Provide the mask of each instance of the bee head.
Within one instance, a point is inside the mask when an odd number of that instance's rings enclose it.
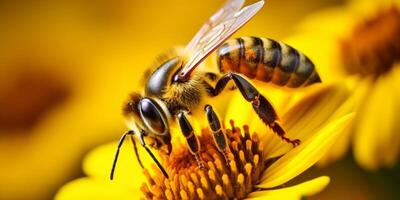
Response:
[[[154,147],[164,151],[169,155],[171,148],[171,137],[169,131],[168,118],[169,120],[169,114],[162,102],[148,97],[142,97],[138,94],[133,94],[124,109],[125,116],[126,116],[130,119],[134,118],[132,122],[134,128],[141,129],[137,131],[144,131],[144,135],[155,141]],[[165,145],[167,146],[160,149],[160,148]]]

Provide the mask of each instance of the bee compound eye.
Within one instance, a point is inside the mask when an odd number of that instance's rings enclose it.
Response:
[[[156,134],[164,134],[167,127],[162,113],[161,112],[161,108],[153,101],[149,99],[146,98],[141,100],[139,104],[139,108],[142,119],[144,123],[150,130]]]

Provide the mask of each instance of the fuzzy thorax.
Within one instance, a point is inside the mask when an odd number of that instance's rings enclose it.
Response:
[[[198,72],[195,72],[188,81],[184,82],[179,82],[173,83],[165,87],[163,98],[172,114],[179,110],[184,109],[191,111],[196,110],[201,103],[202,99],[205,95],[205,90],[202,77]]]

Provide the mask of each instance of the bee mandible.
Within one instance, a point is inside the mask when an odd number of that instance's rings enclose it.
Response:
[[[112,180],[120,148],[126,137],[131,137],[139,164],[143,166],[138,154],[134,136],[138,139],[160,169],[164,176],[168,178],[168,173],[152,153],[148,146],[168,155],[172,151],[170,128],[170,123],[178,123],[182,133],[186,139],[189,150],[196,160],[200,168],[204,167],[200,154],[200,143],[187,117],[192,113],[200,110],[204,111],[214,138],[216,147],[227,160],[228,149],[226,139],[219,119],[212,106],[203,101],[205,97],[217,97],[231,81],[239,90],[245,100],[249,102],[260,119],[285,141],[296,146],[301,142],[297,139],[290,139],[285,136],[285,130],[281,125],[276,112],[270,102],[253,85],[249,79],[254,79],[265,82],[270,82],[275,85],[296,88],[310,85],[321,81],[313,63],[303,54],[286,44],[271,39],[256,37],[243,37],[226,40],[234,33],[245,24],[262,8],[264,1],[262,0],[243,8],[244,0],[228,0],[226,4],[209,19],[184,49],[164,57],[158,64],[147,73],[144,94],[133,93],[123,108],[129,130],[120,139],[112,167],[110,176]],[[205,58],[209,56],[215,50],[219,73],[213,73],[205,70],[200,66]]]

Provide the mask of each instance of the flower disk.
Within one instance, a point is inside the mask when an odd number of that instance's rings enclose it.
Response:
[[[395,62],[400,61],[400,11],[395,7],[388,8],[390,9],[380,11],[374,18],[365,21],[354,28],[352,36],[346,40],[343,40],[341,44],[342,56],[347,67],[345,69],[351,74],[370,75],[377,76],[389,71]]]
[[[260,182],[260,176],[268,166],[268,162],[263,155],[263,143],[259,141],[257,133],[250,134],[248,125],[243,127],[243,135],[241,129],[235,126],[231,120],[231,129],[226,129],[225,133],[230,150],[227,152],[226,156],[219,152],[213,140],[212,133],[207,129],[203,129],[199,139],[201,146],[201,158],[205,165],[205,169],[200,169],[194,157],[185,145],[176,145],[170,156],[163,156],[164,165],[169,174],[169,179],[166,179],[159,170],[154,167],[155,175],[152,176],[147,170],[143,170],[148,180],[142,185],[141,189],[146,199],[230,199],[234,198],[241,199],[254,190],[254,186]]]

